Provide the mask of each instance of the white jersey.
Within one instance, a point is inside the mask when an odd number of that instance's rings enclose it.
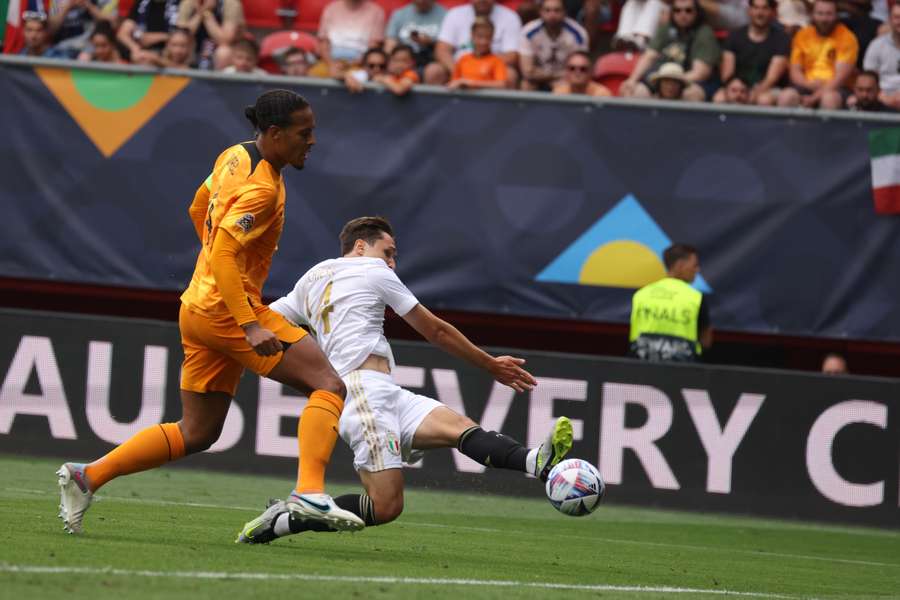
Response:
[[[330,362],[342,378],[359,367],[371,353],[387,358],[392,370],[395,364],[392,352],[383,332],[384,311],[387,304],[402,318],[419,303],[416,298],[382,259],[365,257],[342,257],[321,262],[304,274],[289,294],[270,304],[270,308],[296,323],[309,325]]]

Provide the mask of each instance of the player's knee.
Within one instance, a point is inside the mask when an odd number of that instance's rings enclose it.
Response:
[[[182,421],[179,423],[182,433],[186,454],[191,454],[205,451],[211,447],[218,439],[222,430],[222,424],[198,423],[193,423]]]
[[[323,389],[336,395],[343,399],[346,397],[346,387],[342,380],[336,375],[327,378],[321,389]]]
[[[373,500],[376,520],[380,524],[385,524],[397,519],[402,512],[404,504],[403,495],[393,495],[380,497],[375,502]]]

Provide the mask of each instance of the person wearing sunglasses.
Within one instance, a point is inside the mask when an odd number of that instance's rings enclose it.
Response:
[[[344,74],[343,79],[346,88],[352,93],[361,93],[365,89],[363,84],[367,82],[375,82],[387,72],[388,58],[385,52],[376,48],[372,48],[364,53],[361,64],[361,68],[351,69]]]
[[[684,100],[703,101],[711,97],[719,86],[717,70],[721,55],[721,50],[712,28],[707,24],[698,0],[673,0],[670,23],[661,24],[629,77],[620,88],[620,96],[648,98],[653,96],[655,88],[649,78],[666,63],[676,63],[682,66],[688,83],[683,96]]]
[[[592,62],[588,53],[584,51],[575,51],[568,56],[565,62],[563,79],[554,86],[552,92],[559,95],[580,94],[597,97],[613,96],[608,88],[591,80],[591,70]]]

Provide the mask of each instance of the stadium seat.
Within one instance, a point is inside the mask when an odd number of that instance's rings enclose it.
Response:
[[[595,63],[593,70],[593,79],[599,83],[607,87],[613,94],[617,94],[621,83],[625,81],[631,73],[639,58],[640,54],[632,52],[612,52],[599,57]]]
[[[295,28],[299,30],[311,32],[317,32],[319,28],[319,22],[324,8],[333,0],[299,0],[298,4],[299,12],[297,21],[295,23]]]
[[[259,67],[271,73],[281,73],[276,58],[279,52],[291,47],[296,47],[308,53],[316,53],[317,38],[310,33],[295,31],[278,31],[265,36],[262,40],[260,46]]]
[[[242,0],[245,19],[248,25],[255,28],[280,29],[295,23],[301,6],[309,3],[308,0]]]
[[[517,11],[519,6],[522,2],[522,0],[500,0],[499,3],[508,8],[514,11]]]

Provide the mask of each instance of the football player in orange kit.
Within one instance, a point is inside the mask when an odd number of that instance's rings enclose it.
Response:
[[[61,492],[60,515],[69,534],[81,532],[83,516],[96,490],[115,477],[146,470],[209,448],[218,438],[244,368],[293,387],[310,395],[298,426],[299,456],[297,485],[288,502],[293,515],[335,530],[356,530],[365,527],[360,517],[337,506],[324,491],[324,474],[337,438],[337,429],[346,391],[343,383],[313,338],[262,303],[261,292],[284,225],[285,191],[282,170],[287,164],[301,170],[315,142],[315,116],[307,101],[291,91],[273,90],[263,94],[244,112],[257,131],[256,140],[229,147],[217,158],[213,171],[197,191],[189,212],[202,245],[191,282],[183,294],[179,320],[184,356],[181,379],[182,419],[177,423],[156,424],[141,431],[103,457],[89,464],[64,463],[57,472]]]

